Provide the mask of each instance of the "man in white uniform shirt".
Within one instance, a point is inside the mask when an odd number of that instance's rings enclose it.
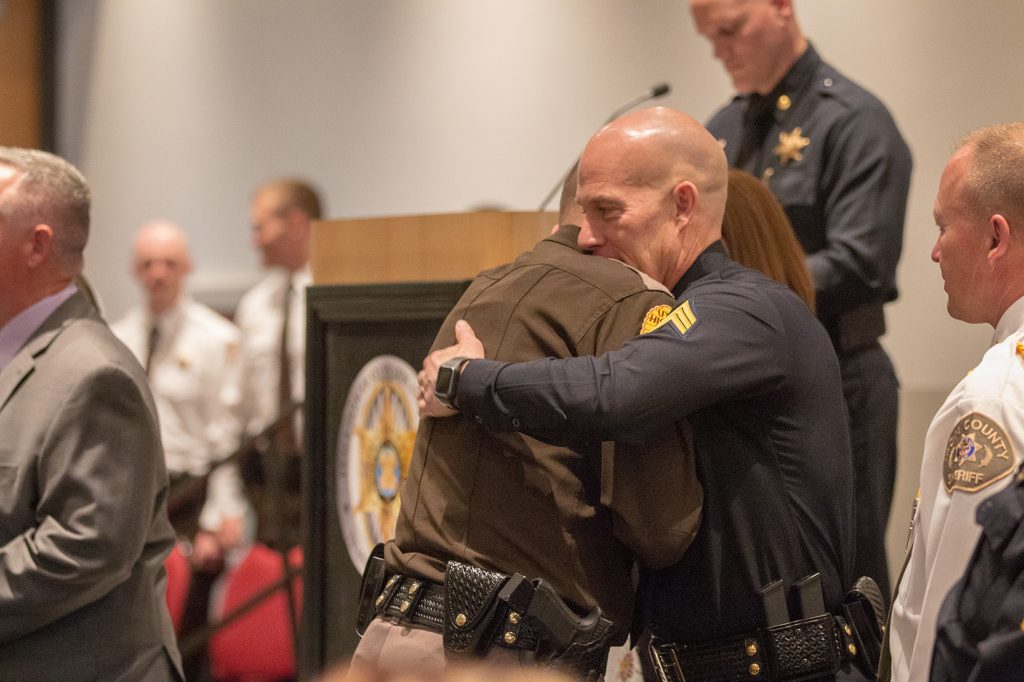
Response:
[[[995,328],[992,344],[979,363],[954,389],[932,421],[926,439],[910,557],[893,604],[890,633],[891,674],[893,680],[927,680],[935,638],[937,614],[947,593],[963,573],[981,532],[974,515],[980,502],[1008,485],[1024,451],[1024,173],[1024,123],[1013,123],[978,130],[964,138],[943,172],[933,212],[940,231],[931,258],[939,264],[948,298],[947,309],[953,318],[970,323],[988,323]]]
[[[235,319],[242,333],[243,382],[242,387],[244,423],[249,434],[256,434],[273,424],[294,404],[302,402],[304,395],[305,313],[305,290],[312,280],[309,268],[311,222],[321,217],[321,203],[316,191],[305,182],[294,179],[279,179],[264,184],[254,192],[250,205],[253,244],[261,251],[263,264],[270,272],[243,296]],[[262,459],[263,470],[271,460],[280,464],[278,474],[294,493],[270,505],[254,499],[259,517],[258,531],[266,542],[289,545],[298,541],[298,454],[301,450],[302,421],[299,414],[284,419],[272,440],[273,450],[285,457],[274,460]],[[257,484],[263,483],[272,472],[262,471],[255,475]],[[273,493],[270,487],[256,485],[256,494]],[[243,476],[251,483],[250,469],[243,465]]]
[[[135,277],[144,290],[146,301],[112,325],[112,330],[143,364],[156,400],[167,467],[172,486],[170,495],[171,507],[192,507],[194,513],[170,511],[178,533],[191,539],[201,498],[193,505],[178,505],[176,497],[188,481],[207,475],[213,465],[233,452],[239,443],[239,333],[235,326],[216,312],[188,297],[183,286],[193,267],[186,238],[180,227],[165,221],[152,221],[138,230],[134,246],[133,267]],[[239,543],[248,507],[235,466],[225,465],[210,475],[207,501],[197,522],[206,533],[223,534],[232,546]],[[205,562],[220,559],[209,537],[196,538],[200,551],[197,560]]]

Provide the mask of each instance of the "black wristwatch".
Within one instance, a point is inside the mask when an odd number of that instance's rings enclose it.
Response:
[[[472,358],[455,357],[443,363],[439,369],[435,385],[434,394],[443,405],[451,409],[458,409],[455,404],[455,399],[457,395],[462,366]]]

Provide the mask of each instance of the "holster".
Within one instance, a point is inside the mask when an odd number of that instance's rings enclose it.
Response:
[[[446,654],[455,657],[484,656],[494,639],[498,628],[504,619],[506,610],[497,598],[498,592],[508,579],[506,575],[450,560],[446,565],[445,576],[444,618],[442,628],[443,643]]]
[[[356,626],[357,633],[362,636],[377,612],[375,598],[381,591],[384,584],[386,569],[383,557],[384,544],[378,543],[371,552],[368,558],[363,571],[360,589],[360,597],[357,615]]]
[[[842,609],[847,622],[852,630],[852,637],[856,645],[857,653],[853,660],[858,670],[870,680],[876,679],[883,638],[883,625],[885,621],[885,612],[884,601],[880,589],[872,578],[865,576],[858,579],[844,599]]]
[[[607,665],[611,642],[616,630],[611,622],[602,618],[598,626],[587,640],[574,642],[564,651],[549,657],[546,664],[582,677],[587,682],[593,682],[600,680]]]

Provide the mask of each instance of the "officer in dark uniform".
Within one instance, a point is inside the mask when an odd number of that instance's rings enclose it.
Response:
[[[912,163],[909,150],[883,103],[824,62],[802,35],[789,0],[690,0],[697,29],[710,40],[739,93],[707,126],[723,143],[730,164],[762,178],[782,204],[807,255],[807,265],[815,283],[818,315],[828,332],[840,361],[855,463],[856,519],[855,574],[873,576],[886,596],[890,593],[884,541],[895,476],[897,437],[898,383],[889,358],[877,340],[885,331],[883,304],[896,299],[895,270],[901,253],[903,226]]]
[[[832,614],[838,614],[852,574],[853,520],[852,467],[838,365],[828,337],[806,305],[790,289],[732,261],[719,241],[728,167],[715,139],[690,117],[668,109],[650,109],[621,118],[591,138],[581,160],[578,198],[587,215],[579,244],[600,254],[621,259],[671,287],[678,305],[656,330],[602,356],[512,364],[483,360],[483,350],[465,323],[457,329],[458,345],[428,357],[420,380],[431,382],[441,365],[443,379],[457,378],[456,387],[441,393],[469,418],[493,430],[517,431],[557,444],[587,438],[641,441],[686,417],[693,425],[698,472],[705,494],[701,526],[685,557],[672,568],[643,572],[641,617],[653,640],[652,655],[670,679],[700,679],[714,671],[718,679],[773,679],[792,673],[781,660],[770,660],[760,628],[819,617],[823,631],[834,632]],[[793,640],[818,655],[840,657],[828,648],[841,638],[824,637],[815,644],[799,633]],[[428,414],[450,414],[428,400],[422,406]],[[802,674],[828,674],[836,669],[810,666]]]
[[[964,576],[946,597],[938,618],[938,629],[932,660],[930,679],[934,681],[995,680],[1018,680],[1024,678],[1024,465],[1017,470],[1014,484],[979,504],[976,517],[982,528],[982,536]]]

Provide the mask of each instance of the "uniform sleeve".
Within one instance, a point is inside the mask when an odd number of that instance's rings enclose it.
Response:
[[[128,579],[146,541],[148,530],[154,520],[154,501],[166,481],[156,424],[137,385],[123,370],[106,367],[91,374],[71,388],[48,431],[42,435],[38,460],[39,498],[36,508],[36,525],[10,540],[0,550],[0,642],[12,641],[101,598]]]
[[[816,287],[819,306],[824,310],[836,305],[888,300],[895,286],[895,271],[902,247],[903,229],[912,162],[910,152],[885,109],[857,109],[831,131],[823,175],[821,179],[826,222],[824,229],[826,246],[807,257],[807,263]]]
[[[697,478],[689,424],[683,421],[662,429],[646,444],[640,446],[606,441],[601,445],[601,504],[612,512],[614,536],[633,552],[638,562],[647,567],[657,569],[677,563],[697,533],[703,499],[702,490]],[[610,309],[595,326],[596,354],[614,350],[669,312],[675,301],[664,292],[646,291],[624,299]]]
[[[464,415],[494,431],[518,431],[552,444],[571,444],[578,438],[642,443],[654,432],[701,409],[742,393],[751,398],[766,393],[786,370],[782,363],[789,354],[778,323],[769,315],[754,315],[742,294],[724,291],[693,298],[677,308],[655,332],[629,340],[621,349],[596,357],[550,359],[514,364],[483,360],[470,361],[461,374],[457,402]]]

